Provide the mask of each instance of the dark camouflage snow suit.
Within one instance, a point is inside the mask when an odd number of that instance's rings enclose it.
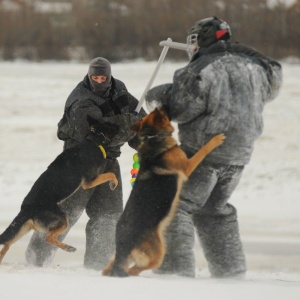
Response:
[[[129,94],[124,83],[116,79],[112,78],[112,86],[109,94],[105,97],[101,97],[91,91],[89,80],[87,75],[76,87],[71,93],[66,101],[63,118],[59,123],[57,134],[60,139],[64,141],[64,149],[70,148],[82,141],[89,130],[87,119],[87,114],[96,119],[110,122],[118,124],[120,128],[117,135],[110,144],[107,154],[106,166],[104,172],[114,172],[119,181],[118,187],[112,192],[107,183],[90,190],[85,190],[81,189],[68,199],[61,204],[62,209],[66,212],[70,220],[70,228],[75,224],[85,209],[89,219],[86,228],[86,250],[84,260],[85,267],[100,270],[107,264],[114,250],[114,236],[116,223],[123,209],[123,201],[122,184],[120,172],[120,167],[117,158],[121,153],[120,148],[127,142],[131,148],[137,149],[138,145],[138,138],[130,129],[131,125],[147,113],[142,109],[137,117],[132,114],[139,101]],[[39,266],[45,265],[53,260],[57,248],[47,244],[44,240],[44,234],[34,232],[26,252],[26,258],[29,263]],[[60,238],[63,239],[66,234]]]
[[[193,250],[194,242],[194,227],[196,227],[199,239],[212,276],[219,277],[233,276],[246,273],[246,264],[242,244],[240,239],[236,209],[228,201],[239,182],[244,167],[250,160],[255,140],[261,135],[263,128],[263,110],[265,103],[275,98],[278,94],[282,80],[281,68],[280,64],[245,46],[228,42],[221,41],[206,48],[201,48],[194,56],[187,66],[174,72],[173,84],[167,84],[155,87],[148,92],[146,99],[149,107],[159,104],[164,104],[168,105],[172,120],[178,123],[180,145],[190,157],[212,137],[219,133],[225,133],[227,138],[223,144],[212,152],[195,171],[183,188],[180,205],[167,233],[167,254],[163,264],[158,271],[162,273],[171,273],[187,276],[195,276],[195,262]]]

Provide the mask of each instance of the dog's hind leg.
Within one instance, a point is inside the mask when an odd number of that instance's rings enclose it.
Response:
[[[142,271],[154,269],[158,268],[161,264],[163,260],[164,255],[162,255],[158,253],[151,253],[151,255],[145,253],[140,251],[141,250],[134,250],[132,254],[133,257],[136,262],[137,263],[128,270],[128,274],[132,276],[138,276]]]
[[[154,269],[158,268],[161,264],[163,260],[165,253],[165,248],[164,243],[161,237],[161,235],[158,231],[154,232],[145,238],[139,246],[134,249],[131,253],[132,260],[135,262],[135,265],[128,270],[128,274],[134,276],[139,275],[142,271],[147,270]]]
[[[110,262],[107,267],[106,267],[102,270],[102,274],[103,276],[120,277],[128,277],[128,274],[124,268],[122,268],[117,264],[115,264],[115,260],[114,260]]]
[[[4,244],[4,245],[0,252],[0,264],[1,264],[3,259],[5,255],[9,249],[10,245],[11,244],[8,243]]]
[[[114,258],[113,260],[111,260],[107,266],[102,270],[102,275],[105,276],[110,276],[112,268],[114,264],[114,260],[115,262]]]
[[[217,147],[222,144],[225,139],[226,138],[224,134],[219,134],[215,136],[206,144],[192,157],[188,160],[188,164],[186,169],[185,170],[185,175],[189,177],[191,174],[195,169],[208,154]]]
[[[108,173],[99,174],[93,181],[89,182],[88,183],[85,179],[82,183],[82,188],[85,189],[89,189],[106,182],[109,181],[110,181],[110,186],[111,190],[113,190],[117,187],[118,183],[118,181],[114,173],[110,172],[106,172]]]
[[[129,266],[133,261],[131,255],[128,254],[129,252],[123,249],[123,251],[117,251],[115,255],[108,265],[102,270],[102,275],[104,276],[119,277],[127,277],[129,276],[128,272],[128,268]]]
[[[24,223],[24,224],[16,235],[11,239],[4,243],[4,245],[0,252],[0,264],[1,264],[4,257],[7,252],[12,244],[13,244],[18,240],[20,239],[33,228],[32,224],[32,220],[28,220],[28,221]]]
[[[53,230],[50,230],[46,236],[46,242],[63,250],[69,252],[74,252],[77,250],[74,247],[67,244],[63,243],[58,240],[59,236],[65,232],[67,230],[68,226],[68,222],[65,223],[65,224],[58,228]]]

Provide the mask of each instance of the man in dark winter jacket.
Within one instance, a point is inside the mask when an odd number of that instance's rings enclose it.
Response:
[[[255,140],[261,135],[263,128],[263,109],[265,104],[277,97],[282,81],[281,67],[279,63],[264,56],[258,52],[243,45],[231,42],[231,32],[227,23],[215,17],[199,21],[189,31],[188,42],[191,59],[187,66],[174,72],[173,83],[155,87],[148,92],[146,98],[148,107],[156,105],[168,105],[171,119],[178,123],[180,143],[187,155],[191,156],[213,136],[223,132],[226,136],[226,140],[220,147],[216,148],[194,172],[183,188],[180,205],[167,233],[167,253],[163,263],[157,272],[176,274],[184,276],[195,276],[195,262],[193,250],[195,226],[212,277],[222,277],[243,276],[246,271],[246,263],[238,227],[237,212],[234,206],[227,202],[238,184],[245,166],[250,160]]]
[[[66,212],[70,220],[70,228],[75,224],[85,209],[89,219],[86,228],[86,250],[84,260],[84,267],[99,270],[107,264],[114,251],[114,236],[116,223],[123,209],[123,199],[120,168],[117,158],[121,153],[120,148],[127,142],[132,148],[137,149],[138,145],[138,139],[129,127],[146,114],[143,108],[137,116],[132,114],[139,101],[129,94],[124,83],[112,76],[110,62],[104,58],[99,57],[92,60],[89,65],[88,73],[70,94],[66,102],[63,117],[58,124],[57,137],[64,141],[64,149],[68,149],[83,140],[90,129],[87,122],[87,114],[100,121],[119,124],[119,131],[116,137],[110,142],[107,152],[106,166],[104,172],[114,172],[120,183],[115,190],[111,191],[108,184],[103,184],[91,190],[85,190],[81,189],[61,204],[62,209]],[[44,234],[34,232],[26,252],[26,258],[29,263],[39,266],[43,266],[52,261],[57,249],[44,241]]]

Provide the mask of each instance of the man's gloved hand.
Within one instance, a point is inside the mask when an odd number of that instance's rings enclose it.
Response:
[[[118,125],[119,127],[118,133],[114,136],[109,144],[110,147],[121,146],[125,143],[132,139],[135,135],[135,134],[131,129],[132,125],[138,121],[138,117],[130,113],[125,113],[127,114],[119,114],[114,116],[108,117],[103,117],[102,120],[103,122],[107,122]]]

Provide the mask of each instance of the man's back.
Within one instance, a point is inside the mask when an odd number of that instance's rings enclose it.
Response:
[[[185,149],[193,152],[207,142],[212,136],[221,132],[225,133],[227,137],[226,143],[212,153],[207,159],[214,162],[237,165],[243,165],[249,162],[255,140],[261,135],[263,128],[262,114],[265,103],[274,99],[278,93],[281,83],[281,68],[279,64],[263,58],[249,55],[246,48],[239,45],[237,51],[233,46],[228,52],[226,43],[220,42],[217,49],[212,48],[195,59],[184,68],[177,71],[174,76],[172,103],[171,113],[174,121],[178,121],[180,142]]]

